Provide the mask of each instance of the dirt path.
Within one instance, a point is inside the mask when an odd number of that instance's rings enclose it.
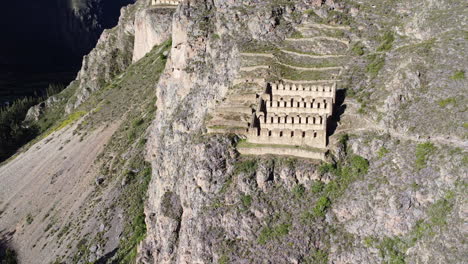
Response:
[[[284,40],[289,41],[295,42],[302,41],[308,41],[323,40],[327,40],[340,42],[348,46],[349,46],[349,41],[340,39],[338,38],[329,37],[323,36],[315,36],[317,37],[299,38],[287,38]]]
[[[305,57],[318,59],[327,58],[335,58],[344,57],[347,55],[313,55],[300,53],[292,51],[281,49],[280,51],[284,53],[291,54],[291,55]]]
[[[304,23],[306,24],[302,24],[302,26],[298,27],[298,29],[303,28],[307,29],[308,28],[312,27],[324,29],[328,29],[343,30],[349,30],[352,28],[348,26],[335,26],[323,24],[311,23]]]

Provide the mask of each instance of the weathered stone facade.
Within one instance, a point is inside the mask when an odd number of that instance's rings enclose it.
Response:
[[[180,0],[152,0],[152,5],[178,5],[180,2]]]
[[[327,142],[326,127],[327,129],[327,120],[332,114],[333,104],[335,100],[336,88],[336,83],[318,84],[286,83],[282,82],[267,83],[265,93],[260,96],[257,109],[253,115],[253,119],[247,137],[249,142],[260,144],[275,144],[310,147],[317,148],[326,148]]]

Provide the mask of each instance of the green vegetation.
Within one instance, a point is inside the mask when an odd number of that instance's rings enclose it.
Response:
[[[383,158],[385,155],[389,153],[389,150],[386,148],[382,146],[379,150],[378,149],[377,155],[379,159]]]
[[[416,148],[416,157],[415,166],[417,170],[420,170],[426,167],[428,157],[435,152],[437,148],[431,143],[429,142],[425,142],[427,143],[422,143],[417,145]]]
[[[450,191],[446,193],[445,197],[437,201],[428,208],[427,213],[429,218],[426,220],[418,220],[413,228],[406,237],[385,237],[378,242],[378,239],[369,237],[364,240],[365,245],[369,247],[374,246],[379,250],[380,257],[387,263],[404,264],[405,263],[405,253],[409,248],[414,246],[416,242],[425,237],[434,237],[437,231],[438,231],[447,224],[447,217],[453,209],[454,198],[454,192]]]
[[[260,232],[260,234],[257,240],[259,244],[263,245],[267,243],[268,241],[282,237],[288,234],[291,226],[291,224],[287,223],[282,223],[271,227],[267,226],[262,228]]]
[[[363,44],[359,42],[358,42],[353,45],[351,50],[354,55],[360,56],[364,55],[365,51],[364,48],[365,48]]]
[[[123,230],[119,237],[119,246],[110,262],[115,263],[135,263],[137,245],[146,237],[146,228],[144,210],[146,195],[152,172],[151,165],[145,161],[145,153],[146,131],[150,124],[150,120],[156,110],[155,103],[154,86],[165,67],[166,58],[163,53],[169,49],[172,44],[168,41],[156,47],[143,58],[129,67],[124,73],[114,78],[114,80],[102,89],[94,92],[90,98],[77,109],[78,114],[68,119],[72,119],[85,113],[89,113],[85,121],[80,123],[74,132],[78,134],[84,133],[112,124],[120,124],[95,162],[99,167],[100,172],[106,179],[93,194],[94,201],[100,199],[102,188],[106,188],[108,184],[118,183],[119,195],[109,204],[105,204],[99,216],[107,227],[114,216],[115,208],[123,208],[122,218]],[[90,253],[88,249],[91,244],[103,246],[106,239],[101,231],[93,237],[90,233],[86,239],[79,242],[77,247],[79,251],[72,258],[72,263],[86,262]],[[133,104],[128,104],[129,100]]]
[[[252,202],[252,197],[249,195],[242,195],[241,198],[241,202],[244,208],[249,208],[251,206]]]
[[[82,111],[77,111],[67,116],[62,122],[58,124],[54,127],[49,130],[44,134],[42,135],[42,139],[43,138],[53,133],[54,132],[58,131],[73,123],[78,120],[86,114],[86,112]]]
[[[308,257],[304,259],[304,263],[307,264],[327,264],[328,262],[328,253],[322,250],[314,250]]]
[[[29,108],[40,102],[40,98],[25,98],[15,101],[10,107],[4,108],[0,108],[0,162],[1,162],[7,159],[13,154],[22,146],[39,134],[39,129],[35,126],[24,126],[22,123]]]
[[[389,31],[388,31],[384,33],[384,34],[381,38],[381,43],[379,47],[378,46],[377,51],[388,51],[392,48],[395,38],[393,32]]]
[[[317,218],[318,217],[324,217],[327,211],[331,204],[331,202],[328,197],[324,196],[321,196],[318,200],[315,206],[312,211],[312,216]]]
[[[304,212],[301,216],[302,222],[307,222],[317,218],[321,218],[325,216],[333,201],[340,197],[351,183],[368,172],[369,162],[365,159],[357,155],[349,155],[346,160],[342,163],[333,164],[329,163],[323,163],[319,168],[319,173],[323,174],[327,173],[331,173],[335,175],[335,179],[326,184],[316,182],[311,186],[311,191],[319,195],[319,197],[311,211]],[[346,142],[341,143],[346,145]]]
[[[322,192],[325,186],[325,184],[321,181],[314,181],[314,182],[311,186],[311,192],[314,193],[318,193]]]
[[[0,263],[3,264],[16,264],[18,263],[16,253],[15,251],[9,248],[3,248],[3,245],[0,244]]]
[[[302,198],[305,193],[306,189],[305,188],[302,184],[298,184],[293,187],[292,192],[295,198],[296,197],[297,199]]]
[[[229,262],[229,257],[225,255],[223,255],[219,258],[219,262],[217,263],[222,264],[228,264]]]
[[[402,242],[398,237],[392,238],[385,237],[380,243],[377,247],[379,250],[379,254],[382,259],[386,259],[387,263],[394,264],[403,264],[405,263],[404,246]]]
[[[28,225],[32,224],[32,223],[34,219],[32,215],[30,214],[28,214],[26,218],[26,222]]]
[[[128,195],[126,203],[127,207],[127,214],[129,217],[129,222],[125,227],[122,235],[121,242],[117,255],[118,263],[133,263],[136,257],[137,250],[137,246],[146,236],[146,227],[144,209],[144,202],[146,198],[146,193],[151,177],[151,165],[145,162],[145,167],[141,172],[136,174],[129,172],[127,174],[127,179],[132,182],[126,193]]]
[[[369,63],[366,68],[366,72],[370,74],[371,77],[376,77],[380,71],[383,67],[385,63],[385,56],[380,55],[376,54],[371,54],[373,55],[369,55],[368,58]]]
[[[457,101],[456,103],[456,98],[454,97],[450,97],[445,99],[440,100],[437,102],[439,106],[443,108],[444,107],[445,107],[450,104],[452,105],[456,105]]]
[[[461,70],[459,70],[455,72],[450,78],[453,80],[461,80],[465,79],[465,71]]]
[[[447,215],[451,212],[453,208],[454,194],[453,192],[448,192],[445,196],[445,197],[437,201],[430,207],[428,211],[429,221],[433,226],[442,226],[447,224],[446,219]]]
[[[236,163],[234,170],[234,175],[237,175],[241,173],[250,174],[254,173],[257,169],[257,160],[255,159],[248,159],[246,160],[241,160],[240,162]]]
[[[289,37],[294,38],[303,38],[303,36],[301,32],[297,31],[293,32],[293,34]]]

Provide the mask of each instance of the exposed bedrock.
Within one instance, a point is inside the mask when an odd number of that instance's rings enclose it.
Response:
[[[141,58],[155,46],[160,44],[171,37],[171,22],[174,8],[155,8],[151,8],[140,10],[136,13],[134,26],[135,30],[135,37],[133,55],[133,63]]]

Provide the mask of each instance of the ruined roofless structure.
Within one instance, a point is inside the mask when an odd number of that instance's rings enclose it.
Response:
[[[276,144],[325,149],[327,142],[327,137],[326,132],[328,119],[332,114],[336,93],[336,83],[324,84],[306,84],[281,82],[267,83],[265,93],[259,97],[257,108],[252,118],[252,121],[247,134],[247,140],[252,143],[272,145]]]
[[[152,5],[178,5],[180,2],[180,0],[152,0]]]

